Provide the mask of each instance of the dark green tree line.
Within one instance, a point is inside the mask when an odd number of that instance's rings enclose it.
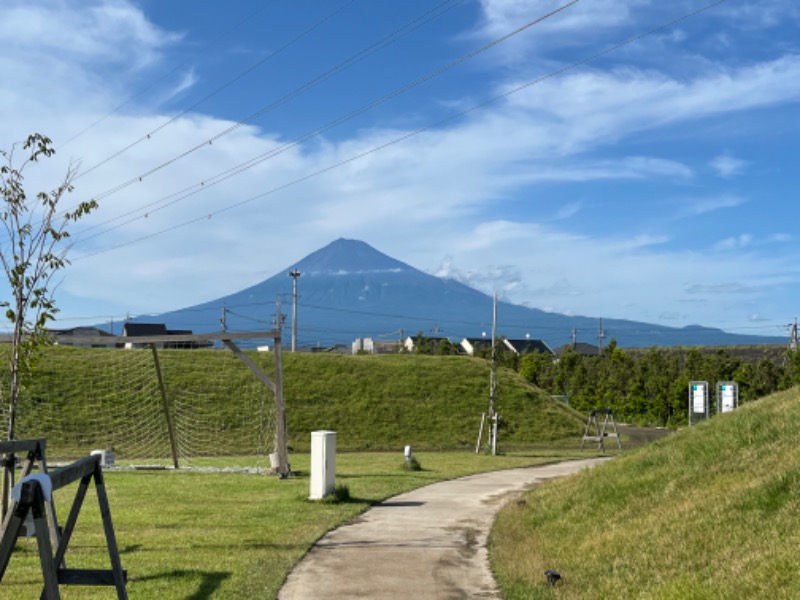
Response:
[[[732,381],[738,382],[740,404],[749,402],[774,392],[800,384],[800,352],[793,351],[747,360],[722,349],[704,351],[698,348],[656,348],[628,351],[619,348],[612,340],[599,356],[585,356],[568,349],[557,361],[552,356],[536,353],[520,357],[519,371],[529,381],[554,395],[566,396],[573,407],[583,412],[598,408],[611,408],[619,420],[645,425],[678,426],[687,423],[688,401],[688,386],[691,381],[707,381],[710,385],[712,410],[717,382]]]

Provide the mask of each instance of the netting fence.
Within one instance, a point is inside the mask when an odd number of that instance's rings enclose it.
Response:
[[[277,451],[275,394],[235,353],[227,349],[199,349],[187,350],[56,347],[45,349],[30,381],[24,387],[18,406],[15,439],[46,438],[48,462],[73,460],[95,450],[112,451],[116,466],[179,466],[183,468],[270,468],[270,455]],[[252,360],[267,372],[275,368],[274,353],[252,353]],[[7,432],[8,408],[5,398],[2,405],[2,424]]]

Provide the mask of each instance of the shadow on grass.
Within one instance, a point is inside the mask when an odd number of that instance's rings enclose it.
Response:
[[[162,579],[187,578],[201,578],[200,584],[197,590],[190,595],[186,596],[185,600],[208,600],[219,588],[225,580],[231,577],[232,573],[228,572],[214,572],[183,570],[175,570],[157,575],[138,578],[135,581],[146,581]]]

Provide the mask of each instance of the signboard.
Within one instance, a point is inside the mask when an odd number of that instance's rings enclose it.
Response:
[[[704,381],[694,381],[689,383],[689,425],[696,421],[707,419],[709,415],[708,412],[709,405],[708,401],[709,395],[709,390],[708,383]]]
[[[738,385],[734,382],[718,382],[717,401],[717,411],[720,413],[725,413],[734,411],[738,405]]]

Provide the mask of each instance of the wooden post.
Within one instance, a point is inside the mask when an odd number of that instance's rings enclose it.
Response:
[[[150,344],[153,355],[155,367],[161,394],[163,410],[167,425],[173,463],[175,469],[179,469],[178,453],[174,427],[168,399],[155,343]]]
[[[252,360],[244,354],[232,340],[222,338],[223,343],[246,365],[275,395],[275,407],[276,429],[275,433],[276,453],[278,457],[277,474],[281,477],[286,477],[291,473],[288,461],[285,407],[283,393],[282,350],[281,337],[276,334],[274,338],[275,366],[274,381],[270,380]]]
[[[480,449],[481,442],[482,440],[484,427],[486,419],[486,413],[482,413],[481,421],[478,438],[476,445],[476,454],[479,453]]]
[[[278,458],[278,475],[281,477],[287,477],[290,473],[288,458],[286,420],[283,390],[282,349],[281,338],[278,336],[274,338],[275,354],[275,393],[276,415],[276,442]]]

